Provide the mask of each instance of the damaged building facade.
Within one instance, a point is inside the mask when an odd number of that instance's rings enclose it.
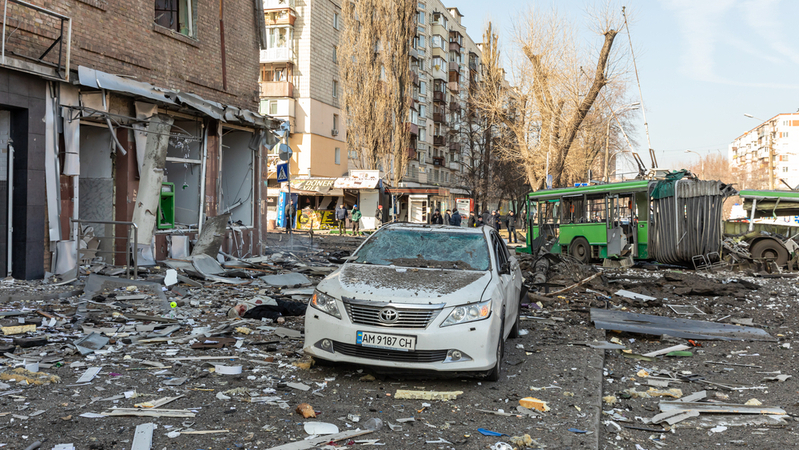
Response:
[[[134,258],[141,263],[184,254],[209,218],[230,214],[230,225],[222,232],[222,251],[241,256],[260,254],[265,231],[266,185],[260,174],[266,172],[266,146],[281,122],[258,114],[258,54],[265,40],[262,0],[231,0],[213,5],[195,0],[157,0],[150,2],[91,0],[9,0],[3,16],[3,39],[0,66],[0,272],[21,279],[43,278],[47,272],[66,273],[76,269],[76,257],[86,262],[96,257],[107,264],[126,265]]]

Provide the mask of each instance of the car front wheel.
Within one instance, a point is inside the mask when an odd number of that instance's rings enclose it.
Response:
[[[500,332],[498,338],[496,361],[494,368],[490,371],[486,377],[487,381],[492,381],[494,382],[499,380],[501,376],[502,363],[502,359],[504,354],[504,341],[503,337],[504,327],[504,318],[501,323]]]

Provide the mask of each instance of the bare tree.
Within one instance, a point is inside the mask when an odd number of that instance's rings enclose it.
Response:
[[[524,166],[528,182],[534,190],[543,187],[547,170],[553,175],[553,185],[559,186],[569,181],[586,178],[586,167],[594,164],[606,134],[607,114],[595,111],[595,104],[600,94],[614,79],[614,69],[617,63],[612,54],[614,40],[623,21],[620,14],[613,14],[607,10],[593,16],[602,39],[601,47],[594,51],[583,51],[576,46],[577,40],[570,25],[553,11],[545,12],[531,10],[523,20],[518,44],[526,58],[516,70],[516,89],[506,102],[517,112],[513,123],[506,123],[514,132],[515,140],[502,148],[503,157],[513,158]],[[593,73],[589,75],[584,67],[593,67]]]
[[[412,75],[410,67],[410,43],[415,33],[416,2],[405,0],[360,0],[343,2],[342,11],[343,22],[338,51],[343,103],[346,114],[348,147],[357,153],[356,167],[367,169],[381,169],[390,186],[397,186],[404,176],[408,162],[411,139],[407,124],[412,101]]]

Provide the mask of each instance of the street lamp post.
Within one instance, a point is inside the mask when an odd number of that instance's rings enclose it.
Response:
[[[768,141],[768,172],[769,190],[775,190],[774,163],[773,137],[769,134],[767,137]],[[756,117],[748,113],[742,114],[746,117],[758,120],[762,122],[764,127],[767,121]]]
[[[698,152],[690,150],[686,150],[685,153],[692,153],[696,154],[699,158],[700,164],[701,177],[704,178],[704,159]]]

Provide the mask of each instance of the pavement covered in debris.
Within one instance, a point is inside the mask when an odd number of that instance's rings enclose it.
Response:
[[[83,266],[79,280],[66,284],[4,280],[0,285],[0,446],[8,448],[131,448],[246,449],[365,448],[497,449],[526,448],[680,449],[738,446],[781,449],[796,441],[796,362],[794,358],[797,280],[772,274],[766,277],[720,269],[699,272],[650,265],[629,269],[581,265],[566,257],[548,256],[545,263],[526,255],[519,255],[530,292],[522,309],[523,336],[506,342],[502,381],[494,383],[468,376],[433,377],[417,374],[384,373],[367,367],[319,365],[302,353],[303,317],[300,313],[317,282],[340,265],[362,240],[319,235],[312,244],[274,246],[266,256],[244,260],[201,258],[165,262],[141,271],[138,281],[105,274],[113,267]],[[240,317],[235,307],[245,302],[266,306],[261,318]]]

